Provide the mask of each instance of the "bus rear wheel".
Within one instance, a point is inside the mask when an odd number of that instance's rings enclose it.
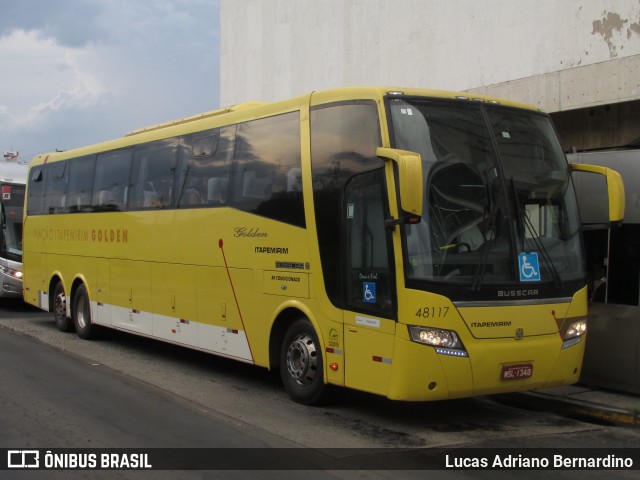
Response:
[[[63,332],[71,332],[74,328],[73,321],[67,316],[66,303],[66,298],[63,285],[59,281],[55,286],[53,296],[53,310],[56,327]]]
[[[89,296],[85,286],[82,283],[76,290],[73,296],[72,305],[72,317],[76,332],[80,338],[87,339],[95,338],[96,328],[91,321],[91,312]]]
[[[291,399],[301,404],[310,405],[319,403],[324,397],[325,388],[323,370],[323,358],[320,343],[312,324],[305,318],[300,318],[293,323],[287,331],[282,342],[280,358],[280,373],[285,388]]]

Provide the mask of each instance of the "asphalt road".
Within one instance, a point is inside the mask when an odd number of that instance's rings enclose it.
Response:
[[[274,454],[284,456],[293,444],[262,430],[187,401],[183,398],[121,373],[85,358],[51,347],[31,338],[0,328],[0,383],[2,390],[0,397],[0,445],[9,448],[94,449],[179,448],[280,448]],[[0,471],[0,478],[68,478],[71,472],[30,472]],[[96,474],[108,478],[140,477],[140,472],[73,472],[74,479],[78,473],[84,478],[96,478]],[[202,472],[155,472],[147,478],[202,478]],[[223,478],[246,478],[246,473],[228,470]],[[257,478],[283,478],[276,472],[258,472]],[[312,474],[311,478],[329,478],[334,476],[319,471]]]
[[[0,397],[3,425],[0,437],[3,445],[44,445],[55,448],[75,447],[79,446],[101,448],[148,446],[152,448],[171,447],[265,447],[275,440],[257,429],[235,423],[231,419],[195,405],[176,395],[168,393],[149,384],[116,372],[112,369],[78,356],[58,350],[27,337],[0,329],[0,383],[5,394]]]
[[[17,302],[0,304],[0,448],[101,448],[270,447],[274,455],[291,455],[290,447],[351,449],[356,448],[442,449],[447,451],[459,448],[509,448],[626,447],[640,445],[639,429],[594,424],[546,412],[517,408],[490,397],[431,403],[400,403],[357,392],[339,391],[332,403],[321,407],[307,407],[290,402],[276,376],[266,370],[147,339],[107,330],[99,341],[86,341],[57,331],[50,315]],[[151,472],[133,472],[136,478],[297,478],[292,472],[169,472],[157,471],[146,477]],[[0,478],[132,478],[131,472],[108,472],[28,472],[0,472]],[[332,472],[308,471],[304,478],[425,478],[425,472],[357,472],[345,470]],[[512,478],[515,472],[499,471],[438,472],[435,478]],[[637,472],[607,472],[608,478],[638,478]],[[554,478],[578,478],[574,472],[553,472]],[[584,472],[579,479],[601,478],[602,472]],[[431,458],[417,458],[418,464],[429,464]],[[526,472],[522,478],[536,478],[536,472]],[[353,450],[341,450],[347,455],[355,455]],[[312,454],[307,460],[317,461]]]

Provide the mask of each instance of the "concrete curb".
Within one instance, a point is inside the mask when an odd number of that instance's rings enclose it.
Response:
[[[522,406],[536,410],[541,410],[557,412],[563,415],[577,417],[584,417],[604,423],[633,426],[640,426],[640,411],[609,406],[598,403],[572,398],[539,392],[525,392],[527,393],[510,394],[499,397],[506,403]]]

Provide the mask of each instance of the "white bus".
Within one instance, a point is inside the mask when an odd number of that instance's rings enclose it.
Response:
[[[28,165],[15,162],[5,161],[3,158],[0,162],[0,187],[1,191],[0,204],[0,298],[22,298],[22,233],[25,186],[28,169]]]

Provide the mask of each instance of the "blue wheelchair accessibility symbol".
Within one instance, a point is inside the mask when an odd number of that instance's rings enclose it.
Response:
[[[376,284],[373,282],[363,282],[363,301],[366,303],[376,303]]]
[[[538,256],[537,252],[531,252],[527,253],[520,253],[518,256],[520,282],[525,282],[540,281],[541,279]]]

